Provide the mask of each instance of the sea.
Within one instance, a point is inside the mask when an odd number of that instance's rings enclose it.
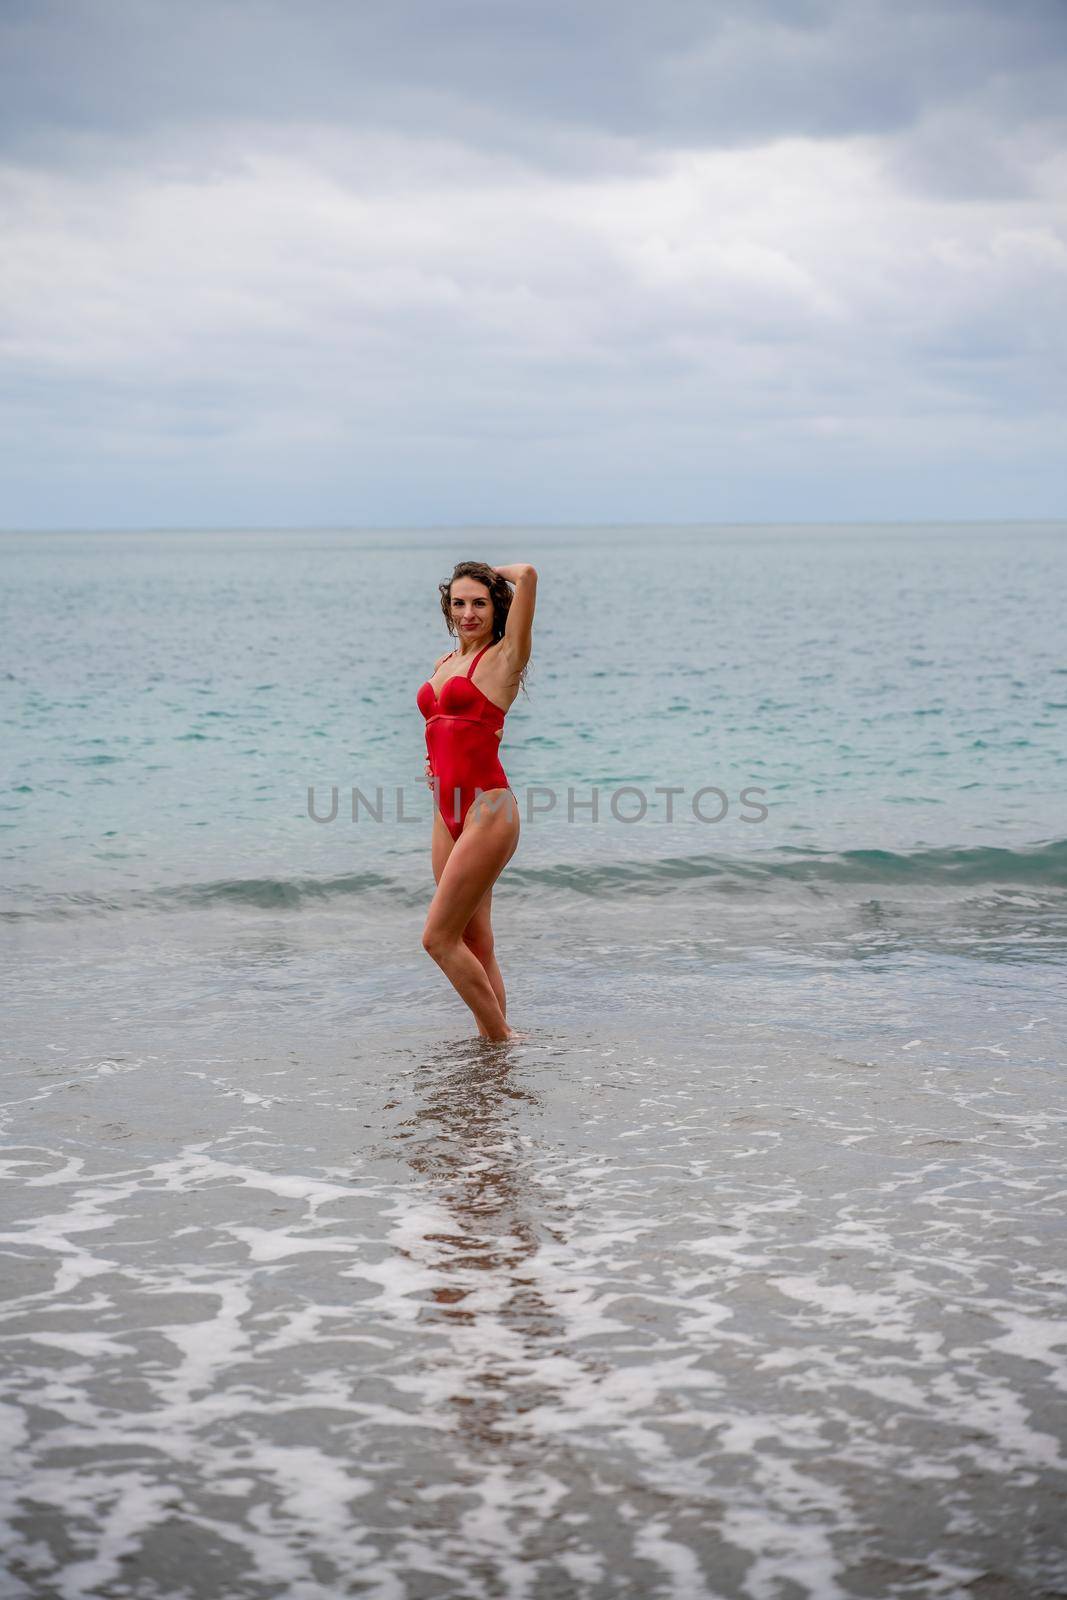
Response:
[[[338,1600],[735,1600],[1046,1600],[1067,1595],[1067,1082],[1067,524],[9,532],[0,536],[0,928],[4,1043],[0,1249],[0,1592],[6,1600]],[[462,559],[535,565],[539,592],[527,684],[508,714],[500,758],[520,805],[520,845],[493,889],[493,924],[516,1041],[491,1045],[420,943],[434,887],[419,688],[450,644],[437,587]]]

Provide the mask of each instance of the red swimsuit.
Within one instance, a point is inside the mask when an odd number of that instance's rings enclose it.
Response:
[[[477,794],[509,786],[500,762],[498,730],[503,728],[506,712],[492,701],[472,682],[472,673],[489,644],[476,654],[466,674],[447,678],[439,697],[428,680],[417,693],[417,704],[426,721],[426,742],[436,789],[436,804],[454,841],[459,838],[467,812]]]

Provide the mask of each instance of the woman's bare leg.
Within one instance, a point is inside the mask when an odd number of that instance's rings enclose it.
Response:
[[[502,978],[494,953],[494,939],[491,922],[492,886],[483,897],[463,932],[463,941],[482,964],[502,1013],[506,1016],[506,995]],[[435,883],[439,883],[445,866],[455,842],[440,816],[436,812],[433,828],[431,854]],[[478,1022],[479,1032],[482,1037],[488,1037],[484,1026]]]
[[[506,1017],[506,993],[502,977],[495,955],[495,944],[491,921],[492,886],[486,892],[463,932],[463,941],[483,966],[501,1011]]]
[[[517,846],[519,827],[517,804],[508,791],[489,791],[485,808],[471,807],[462,832],[442,861],[436,893],[429,909],[423,935],[423,946],[438,964],[474,1014],[483,1037],[500,1041],[512,1035],[496,990],[485,967],[464,939],[464,934],[497,877]],[[495,975],[503,992],[498,968]]]

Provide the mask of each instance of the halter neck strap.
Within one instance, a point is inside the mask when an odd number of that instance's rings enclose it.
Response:
[[[471,664],[466,674],[467,680],[471,679],[474,669],[483,654],[491,647],[488,643],[482,650],[478,652]]]

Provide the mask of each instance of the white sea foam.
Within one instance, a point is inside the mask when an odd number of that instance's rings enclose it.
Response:
[[[789,1059],[718,1069],[715,1114],[702,1102],[702,1065],[645,1052],[610,1088],[557,1052],[509,1074],[481,1076],[466,1064],[421,1079],[402,1068],[395,1126],[380,1112],[371,1149],[359,1154],[328,1096],[293,1141],[288,1104],[261,1105],[250,1125],[220,1063],[187,1079],[189,1130],[138,1159],[106,1149],[20,1146],[9,1173],[25,1214],[3,1238],[16,1279],[0,1329],[17,1381],[1,1381],[12,1446],[0,1510],[15,1565],[13,1595],[48,1582],[68,1600],[82,1600],[132,1570],[165,1571],[185,1527],[224,1586],[273,1585],[305,1600],[330,1600],[345,1585],[403,1600],[417,1578],[483,1600],[556,1590],[580,1597],[621,1579],[649,1595],[774,1600],[788,1582],[817,1600],[854,1593],[849,1572],[901,1573],[921,1600],[966,1600],[964,1585],[985,1570],[975,1540],[991,1523],[1004,1550],[1017,1535],[1012,1497],[1039,1498],[1066,1468],[1051,1408],[1064,1386],[1063,1273],[1044,1243],[1063,1203],[1052,1151],[1061,1124],[1044,1104],[1012,1105],[989,1142],[989,1084],[946,1089],[936,1061],[917,1100],[912,1050],[905,1082],[881,1078],[882,1109],[834,1063]],[[93,1075],[99,1125],[115,1127],[155,1095],[149,1071]],[[1016,1542],[1012,1560],[1052,1583],[1055,1556]],[[35,1506],[69,1504],[72,1556]],[[918,1488],[929,1530],[919,1564],[906,1545]],[[1025,1300],[1018,1297],[1004,1238],[1026,1253]],[[542,1090],[555,1073],[565,1115],[550,1125]],[[235,1108],[208,1137],[202,1131],[207,1105]],[[648,1074],[656,1075],[656,1120],[647,1118]]]

